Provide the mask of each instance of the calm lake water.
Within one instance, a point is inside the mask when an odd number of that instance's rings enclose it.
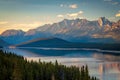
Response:
[[[90,75],[95,76],[101,80],[120,80],[120,54],[118,51],[116,56],[116,53],[116,52],[111,54],[112,51],[104,51],[104,54],[103,51],[97,50],[84,49],[70,48],[65,49],[63,48],[35,48],[31,47],[33,48],[5,48],[3,49],[4,51],[13,52],[19,55],[21,55],[25,57],[29,60],[33,60],[38,61],[40,59],[42,61],[48,62],[52,61],[50,62],[55,62],[56,59],[59,63],[69,66],[72,65],[78,66],[76,67],[82,67],[80,66],[85,65],[87,64],[89,68],[90,74]],[[114,53],[115,55],[113,55]]]

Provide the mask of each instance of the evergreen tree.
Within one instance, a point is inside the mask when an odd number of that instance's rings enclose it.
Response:
[[[83,65],[81,68],[75,67],[77,66],[72,66],[68,67],[64,65],[59,64],[56,59],[54,64],[50,62],[49,63],[43,62],[42,63],[39,59],[39,62],[29,61],[28,62],[26,58],[25,60],[23,56],[19,56],[15,54],[6,52],[3,52],[1,49],[0,51],[0,80],[99,80],[95,77],[93,77],[89,76],[88,66],[86,64],[85,68]]]

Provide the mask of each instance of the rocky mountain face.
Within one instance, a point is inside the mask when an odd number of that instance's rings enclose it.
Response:
[[[20,30],[8,30],[4,32],[1,34],[2,38],[3,39],[8,42],[14,44],[16,44],[27,41],[32,39],[39,38],[55,37],[63,39],[68,41],[75,42],[104,42],[102,43],[109,42],[120,42],[120,20],[117,22],[112,22],[105,18],[106,17],[101,17],[97,20],[93,21],[89,21],[85,19],[78,19],[72,20],[64,19],[63,21],[56,23],[50,24],[52,25],[48,24],[44,25],[39,27],[35,29],[32,29],[26,32],[24,32]]]
[[[7,30],[2,33],[1,35],[6,37],[7,36],[20,36],[25,34],[25,32],[21,30],[17,30],[11,29],[12,30]]]
[[[4,31],[1,35],[1,37],[4,41],[10,43],[8,44],[13,44],[18,42],[22,42],[20,41],[22,40],[25,33],[25,32],[21,30],[17,30],[12,29]]]

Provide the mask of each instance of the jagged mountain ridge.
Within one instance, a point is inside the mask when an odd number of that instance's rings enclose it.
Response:
[[[18,37],[18,32],[16,35],[12,35],[10,34],[6,36],[2,34],[4,34],[7,32],[3,32],[1,35],[4,40],[9,42],[10,44],[11,38],[10,40],[11,36],[12,36],[12,37],[14,41],[15,42],[11,42],[14,44],[23,42],[37,38],[52,37],[57,37],[68,41],[75,42],[105,42],[120,42],[120,34],[117,33],[120,33],[120,20],[117,22],[112,22],[105,18],[106,17],[101,17],[97,20],[93,21],[89,21],[86,19],[76,19],[72,20],[64,19],[63,21],[56,23],[50,24],[52,25],[48,24],[44,25],[39,27],[35,29],[30,29],[29,31],[25,32],[23,32],[23,34],[19,36],[18,40],[14,40],[14,37],[15,39],[17,35]]]

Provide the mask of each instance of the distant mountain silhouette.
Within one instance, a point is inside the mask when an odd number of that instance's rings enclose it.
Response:
[[[58,48],[59,50],[59,48],[66,49],[74,48],[75,49],[80,48],[81,49],[85,48],[86,49],[91,49],[95,50],[93,49],[97,50],[95,49],[108,50],[116,50],[120,51],[120,45],[119,47],[120,44],[118,43],[79,43],[69,42],[62,39],[56,38],[50,37],[52,38],[41,38],[35,39],[25,42],[24,42],[20,44],[14,45],[16,47],[24,47],[25,49],[25,47],[29,49],[30,47],[31,49],[35,47],[35,48],[39,48],[48,49],[46,48],[50,49],[51,47],[51,49],[56,48],[54,49]]]
[[[9,43],[14,44],[16,44],[28,41],[33,39],[40,38],[55,37],[66,40],[72,42],[82,42],[87,43],[87,42],[104,43],[120,43],[120,20],[116,22],[112,22],[107,19],[104,17],[100,17],[99,19],[94,21],[90,21],[86,19],[78,19],[80,18],[72,20],[65,19],[57,23],[49,24],[44,25],[34,29],[31,29],[26,32],[25,32],[21,30],[8,30],[2,33],[1,35],[3,40],[4,40]]]
[[[37,38],[39,39],[35,39],[25,42],[24,42],[20,44],[15,45],[15,46],[20,47],[63,47],[67,45],[68,44],[70,43],[66,41],[58,38]]]
[[[5,47],[9,45],[9,44],[4,41],[5,40],[0,39],[0,47]]]

